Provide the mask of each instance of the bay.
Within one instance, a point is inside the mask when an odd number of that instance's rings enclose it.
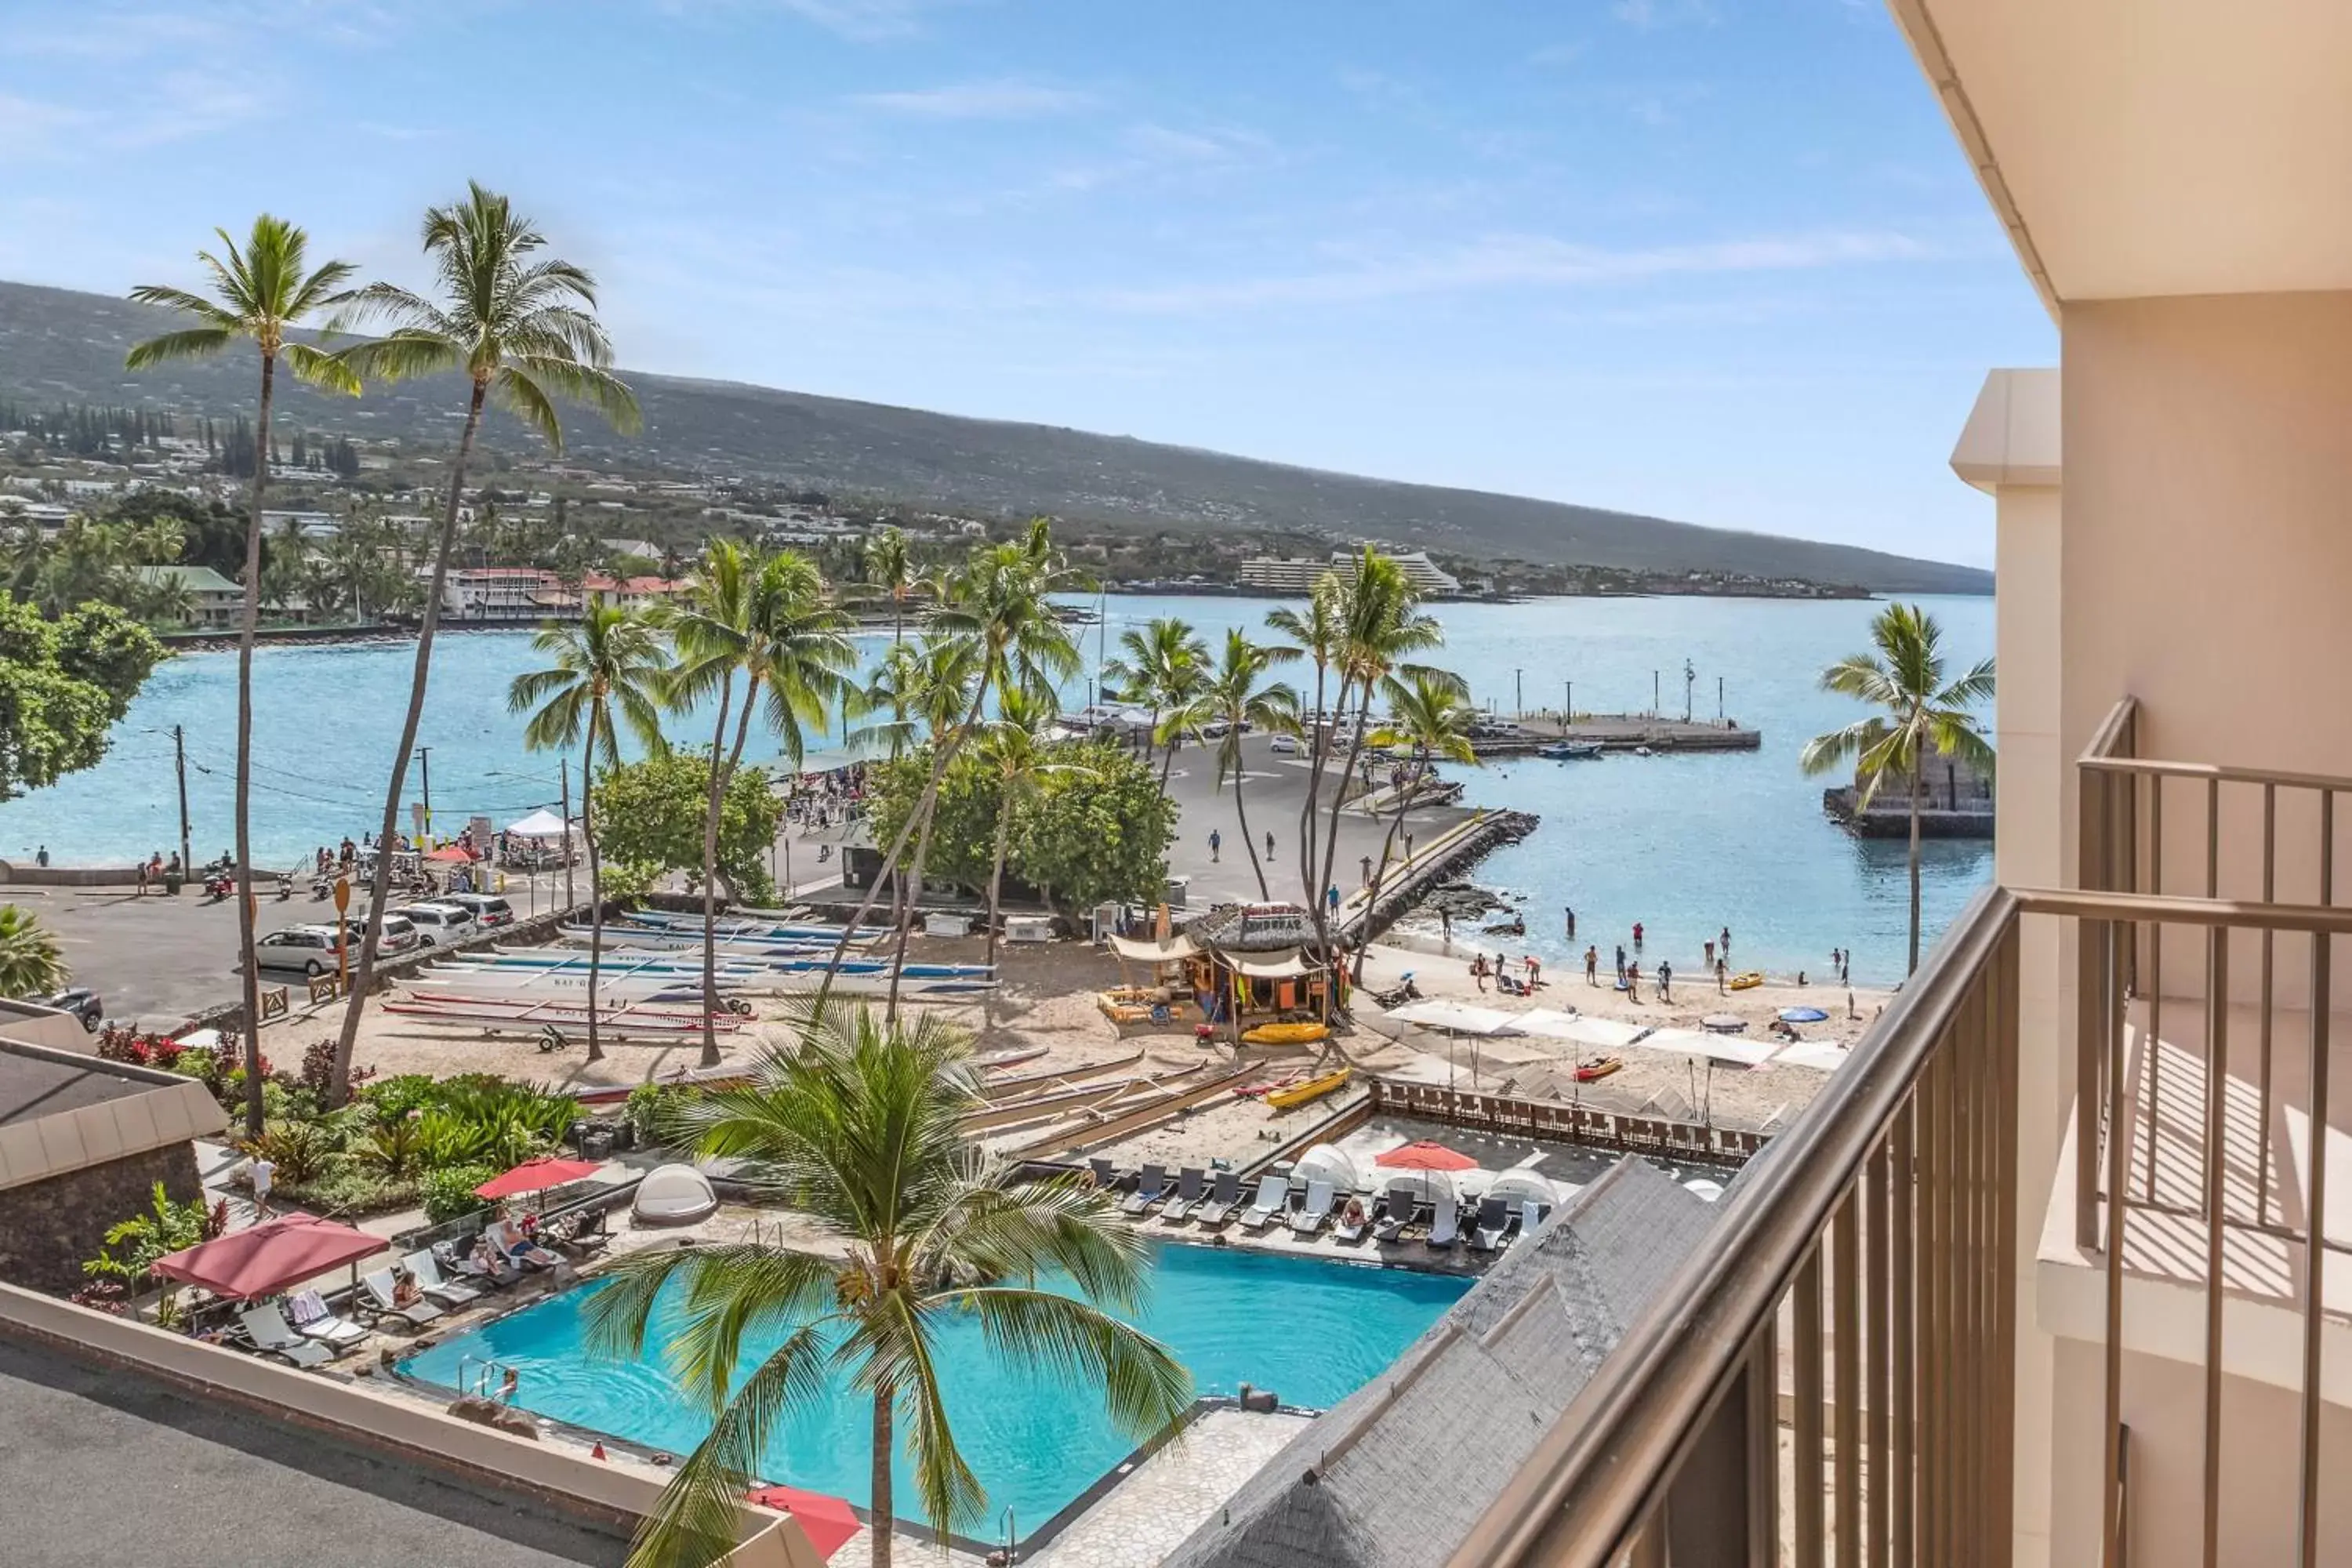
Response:
[[[1738,964],[1822,974],[1832,946],[1853,951],[1857,982],[1888,983],[1901,975],[1906,915],[1904,844],[1854,839],[1822,814],[1822,780],[1803,776],[1797,757],[1807,738],[1862,716],[1857,705],[1817,689],[1818,671],[1835,658],[1864,648],[1874,604],[1673,597],[1434,605],[1447,642],[1430,660],[1460,672],[1481,706],[1559,708],[1571,681],[1580,711],[1647,711],[1682,715],[1688,660],[1695,714],[1714,716],[1719,679],[1725,713],[1764,732],[1759,752],[1559,763],[1519,758],[1465,772],[1470,804],[1528,810],[1544,819],[1537,835],[1486,859],[1476,879],[1524,900],[1529,935],[1509,944],[1562,964],[1570,954],[1561,913],[1575,907],[1580,940],[1610,950],[1642,921],[1648,960],[1666,955],[1696,975],[1702,941],[1729,925]],[[263,648],[257,652],[254,831],[258,863],[278,867],[374,825],[406,694],[414,645],[391,643]],[[120,862],[177,844],[171,725],[185,726],[194,851],[201,861],[227,846],[234,751],[235,654],[205,652],[174,658],[159,668],[116,731],[110,755],[96,768],[0,806],[0,857],[26,858],[42,844],[60,864]],[[435,820],[445,830],[477,812],[501,823],[559,799],[556,756],[527,752],[504,697],[512,676],[537,664],[527,632],[465,632],[441,640],[420,741],[430,752]],[[1179,616],[1215,640],[1231,625],[1258,632],[1276,600],[1113,595],[1100,626],[1083,629],[1088,668],[1066,696],[1083,703],[1098,649],[1156,616]],[[1990,843],[1930,840],[1924,858],[1924,921],[1932,939],[1990,874]],[[1922,600],[1946,629],[1953,670],[1991,652],[1993,601],[1961,597]],[[674,739],[707,741],[708,719],[674,721]],[[778,748],[756,736],[747,755],[768,761]],[[888,637],[860,639],[870,662]]]

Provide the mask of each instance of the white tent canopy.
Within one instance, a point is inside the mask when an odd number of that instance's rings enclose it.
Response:
[[[1483,1197],[1499,1197],[1510,1202],[1533,1201],[1551,1205],[1560,1200],[1561,1193],[1550,1180],[1530,1169],[1518,1167],[1495,1174],[1476,1195]],[[1461,1183],[1465,1189],[1469,1184]]]
[[[1638,1047],[1705,1058],[1743,1067],[1755,1067],[1773,1057],[1776,1047],[1769,1043],[1747,1040],[1685,1029],[1658,1029],[1637,1042]]]
[[[1155,941],[1134,939],[1116,934],[1110,935],[1110,942],[1116,953],[1124,960],[1140,963],[1168,963],[1181,961],[1200,951],[1188,933],[1179,932],[1171,937]]]
[[[1550,1008],[1537,1008],[1515,1016],[1516,1027],[1528,1034],[1562,1039],[1601,1048],[1615,1048],[1631,1043],[1642,1031],[1640,1026],[1612,1019],[1587,1017]]]
[[[1825,1043],[1801,1043],[1783,1047],[1773,1059],[1774,1064],[1809,1068],[1833,1072],[1849,1058],[1851,1052],[1846,1048]]]
[[[562,817],[546,808],[541,808],[509,825],[505,830],[509,835],[526,837],[562,837],[567,836],[570,826]]]
[[[1460,1034],[1488,1037],[1515,1032],[1520,1016],[1498,1010],[1442,1000],[1428,1000],[1411,1004],[1389,1013],[1388,1016],[1399,1022]]]

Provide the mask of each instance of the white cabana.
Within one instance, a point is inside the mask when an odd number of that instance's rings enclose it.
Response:
[[[1847,1048],[1826,1043],[1805,1042],[1785,1047],[1772,1059],[1772,1064],[1808,1068],[1833,1072],[1850,1058],[1851,1053]]]
[[[570,831],[568,823],[560,816],[543,807],[509,825],[505,830],[509,836],[536,838],[565,837]]]
[[[1329,1182],[1335,1192],[1342,1194],[1361,1190],[1367,1185],[1355,1161],[1346,1151],[1334,1144],[1318,1143],[1304,1152],[1296,1163],[1291,1174],[1293,1185],[1303,1186],[1316,1181]]]
[[[1458,1201],[1458,1191],[1454,1174],[1448,1172],[1416,1169],[1377,1168],[1373,1170],[1381,1194],[1398,1188],[1412,1193],[1418,1202],[1431,1204],[1445,1201]]]
[[[1518,1025],[1518,1016],[1495,1009],[1443,1000],[1426,1000],[1407,1005],[1386,1015],[1399,1022],[1465,1035],[1489,1037],[1514,1032]]]
[[[1639,1048],[1683,1054],[1741,1067],[1755,1067],[1772,1058],[1776,1047],[1768,1042],[1748,1040],[1709,1033],[1683,1029],[1658,1029],[1638,1042]]]
[[[711,1181],[699,1170],[689,1164],[673,1163],[658,1166],[644,1177],[634,1197],[633,1211],[635,1218],[645,1223],[679,1225],[695,1223],[710,1215],[719,1205]]]
[[[1518,1167],[1496,1174],[1485,1184],[1478,1196],[1501,1198],[1512,1204],[1531,1201],[1549,1205],[1557,1204],[1560,1199],[1561,1192],[1554,1183],[1531,1169]]]

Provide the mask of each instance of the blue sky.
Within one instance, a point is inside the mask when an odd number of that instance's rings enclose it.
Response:
[[[115,292],[139,281],[194,281],[186,258],[210,231],[268,207],[307,225],[322,250],[415,282],[414,215],[477,177],[516,196],[572,258],[593,267],[625,364],[975,415],[1047,422],[1400,479],[1492,489],[1980,563],[1990,559],[1990,509],[1944,466],[1984,368],[2053,360],[2055,340],[1903,43],[1877,0],[1556,0],[1516,5],[1332,0],[0,0],[0,277]]]

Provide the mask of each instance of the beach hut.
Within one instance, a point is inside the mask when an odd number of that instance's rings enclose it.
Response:
[[[1192,921],[1183,933],[1196,949],[1186,960],[1188,982],[1197,1005],[1214,1021],[1236,1023],[1304,1013],[1328,1018],[1333,985],[1344,999],[1345,971],[1328,968],[1315,950],[1312,916],[1297,904],[1273,903],[1223,906]]]

